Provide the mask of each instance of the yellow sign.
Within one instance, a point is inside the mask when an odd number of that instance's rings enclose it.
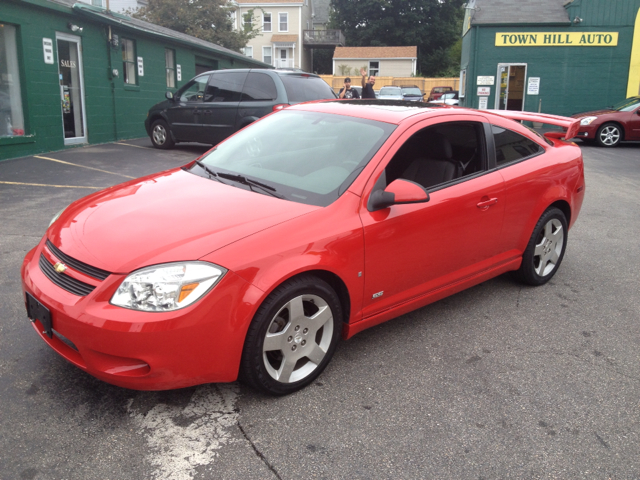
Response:
[[[495,38],[495,46],[504,47],[531,46],[572,46],[576,47],[591,46],[617,46],[618,42],[618,32],[559,32],[555,33],[549,32],[528,32],[524,33],[520,32],[497,32]]]

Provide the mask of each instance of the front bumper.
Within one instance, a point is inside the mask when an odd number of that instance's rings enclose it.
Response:
[[[39,320],[32,321],[35,330],[46,343],[64,358],[88,373],[106,382],[123,387],[140,390],[164,390],[214,382],[227,382],[236,380],[246,331],[263,293],[230,271],[210,292],[190,306],[173,312],[141,312],[110,305],[109,300],[126,275],[111,274],[90,293],[84,296],[75,295],[54,284],[42,271],[39,264],[42,255],[48,259],[53,256],[43,241],[27,254],[22,265],[22,278],[23,296],[28,292],[51,312],[53,334],[50,339]]]

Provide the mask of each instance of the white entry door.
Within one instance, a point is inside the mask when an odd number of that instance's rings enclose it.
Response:
[[[289,67],[288,51],[289,50],[285,48],[281,48],[280,50],[279,48],[278,63],[278,67],[281,68],[285,68]]]
[[[57,43],[58,65],[64,139],[64,145],[87,143],[83,76],[82,53],[80,37],[57,32],[56,37]]]

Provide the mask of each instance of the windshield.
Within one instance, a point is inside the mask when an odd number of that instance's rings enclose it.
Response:
[[[230,138],[199,160],[211,171],[240,175],[273,188],[278,195],[288,200],[319,206],[327,206],[337,199],[349,186],[396,127],[395,125],[345,116],[312,112],[284,110],[264,118]],[[191,171],[201,171],[206,175],[196,164]],[[233,183],[240,188],[252,188],[245,185]]]
[[[380,89],[379,95],[383,95],[401,97],[402,95],[402,91],[398,88],[386,87],[384,87]]]
[[[422,93],[420,89],[418,88],[403,88],[402,91],[403,94],[409,96],[422,96]]]
[[[624,112],[633,110],[640,105],[640,97],[630,97],[616,104],[611,108],[618,111],[624,111]]]

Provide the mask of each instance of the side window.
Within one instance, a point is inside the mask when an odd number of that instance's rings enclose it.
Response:
[[[136,85],[136,63],[135,44],[133,40],[126,39],[122,39],[122,54],[123,66],[124,84]]]
[[[266,101],[271,100],[275,100],[277,96],[277,91],[276,86],[273,80],[268,74],[252,72],[248,74],[248,75],[243,87],[242,101],[249,101],[262,100]]]
[[[180,102],[192,102],[197,101],[202,102],[204,97],[205,88],[209,79],[209,75],[205,75],[196,78],[187,83],[178,93]]]
[[[496,154],[496,162],[498,167],[515,161],[535,155],[543,151],[542,147],[536,143],[521,135],[512,131],[493,125],[491,127],[493,132]]]
[[[236,102],[240,101],[243,86],[247,73],[245,72],[217,72],[212,75],[205,92],[205,102]]]
[[[387,185],[399,178],[405,179],[418,183],[426,189],[432,189],[437,186],[485,171],[486,166],[483,125],[479,122],[449,122],[425,128],[412,135],[397,152],[387,166],[385,172]]]
[[[165,49],[165,58],[166,80],[166,84],[167,88],[175,88],[176,69],[175,68],[175,51],[171,49]]]

